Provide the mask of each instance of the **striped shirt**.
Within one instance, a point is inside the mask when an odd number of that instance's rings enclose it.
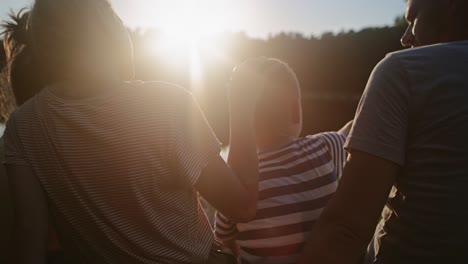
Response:
[[[278,150],[269,152],[259,153],[259,198],[256,217],[251,222],[235,224],[221,214],[217,214],[215,232],[217,237],[223,241],[235,240],[240,248],[240,254],[243,263],[285,264],[290,263],[295,263],[313,225],[337,188],[337,180],[341,176],[345,159],[343,147],[345,136],[341,134],[331,132],[298,139]]]
[[[24,105],[12,115],[5,133],[6,163],[29,166],[40,181],[52,205],[56,210],[59,233],[67,231],[85,263],[204,263],[208,258],[214,239],[212,230],[199,203],[198,194],[194,187],[202,170],[208,162],[220,153],[220,145],[192,95],[184,89],[164,83],[121,84],[108,94],[83,100],[69,101],[56,97],[46,89]]]

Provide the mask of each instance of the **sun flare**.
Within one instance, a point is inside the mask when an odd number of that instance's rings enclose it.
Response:
[[[202,36],[211,34],[225,30],[229,16],[223,0],[199,0],[195,1],[191,0],[176,0],[172,1],[164,1],[163,5],[167,5],[163,9],[169,11],[165,16],[161,18],[161,23],[160,28],[166,33],[170,35],[176,36],[180,39],[184,39],[187,41],[191,41],[196,40]]]
[[[150,50],[162,58],[167,60],[174,65],[182,65],[187,62],[189,67],[192,89],[200,89],[203,85],[203,72],[202,65],[200,61],[200,50],[202,45],[205,51],[211,49],[210,45],[206,43],[201,44],[202,39],[226,30],[227,21],[229,17],[224,6],[224,0],[176,0],[170,1],[159,2],[159,8],[166,10],[166,15],[162,17],[158,17],[159,25],[160,35],[150,43]]]

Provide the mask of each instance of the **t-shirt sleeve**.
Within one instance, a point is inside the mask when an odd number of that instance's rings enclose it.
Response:
[[[216,212],[215,221],[215,235],[219,240],[223,242],[235,239],[238,233],[238,232],[236,224],[231,221],[219,212]]]
[[[176,164],[176,168],[183,181],[191,185],[196,184],[202,171],[215,156],[220,155],[221,145],[207,121],[196,100],[191,94],[187,93],[187,98],[184,98],[180,114],[176,123],[175,129],[174,156]]]
[[[5,152],[4,161],[5,164],[16,165],[29,165],[25,157],[17,131],[15,118],[13,114],[9,120],[6,127],[3,139],[4,143]]]
[[[346,154],[344,149],[344,145],[346,140],[346,136],[340,133],[336,132],[329,132],[325,133],[322,133],[317,136],[321,137],[324,140],[330,152],[335,169],[336,173],[338,179],[342,177],[343,169],[346,159]]]
[[[393,54],[388,56],[376,66],[370,78],[362,98],[358,107],[353,126],[345,146],[346,150],[355,150],[364,152],[387,160],[395,163],[401,166],[404,165],[405,158],[409,110],[410,93],[410,86],[408,77],[397,55]]]

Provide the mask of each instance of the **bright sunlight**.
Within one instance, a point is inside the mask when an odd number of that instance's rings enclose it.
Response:
[[[199,89],[203,84],[203,71],[200,60],[200,41],[205,37],[221,32],[226,29],[227,21],[229,17],[224,6],[225,1],[221,0],[180,0],[176,1],[162,1],[158,3],[159,7],[167,11],[166,15],[158,18],[160,26],[159,27],[162,32],[162,36],[152,40],[150,49],[153,52],[163,56],[170,62],[175,65],[181,65],[180,60],[188,57],[189,61],[189,67],[192,89]],[[212,49],[207,45],[203,44],[203,50]]]
[[[220,0],[199,0],[195,1],[191,0],[181,0],[177,1],[164,1],[163,5],[166,5],[165,10],[171,10],[174,12],[167,13],[166,16],[161,18],[161,29],[170,36],[171,36],[181,41],[191,42],[189,41],[196,41],[203,36],[219,32],[225,30],[229,14],[226,14],[226,10],[223,5],[224,1]]]

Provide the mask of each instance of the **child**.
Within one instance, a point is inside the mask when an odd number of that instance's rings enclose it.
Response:
[[[218,212],[216,219],[216,237],[239,255],[243,263],[295,263],[316,220],[337,188],[338,179],[341,175],[345,159],[343,147],[349,125],[339,132],[324,133],[306,137],[299,137],[302,127],[302,113],[300,85],[294,72],[287,64],[277,59],[269,58],[256,59],[256,75],[261,78],[256,113],[256,142],[258,151],[259,171],[259,193],[256,218],[246,223],[235,223]],[[235,80],[235,75],[233,81],[246,84],[248,80]]]

